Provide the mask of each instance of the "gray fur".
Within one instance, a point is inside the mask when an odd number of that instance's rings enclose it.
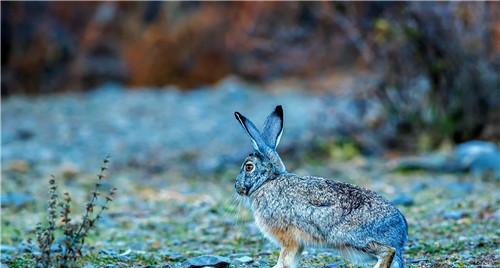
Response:
[[[286,173],[286,168],[278,154],[276,149],[281,137],[283,126],[283,112],[281,106],[277,106],[274,111],[270,114],[266,120],[264,130],[264,134],[262,135],[254,124],[244,116],[237,112],[235,112],[235,117],[250,137],[255,151],[262,153],[266,157],[268,161],[272,163],[276,173]]]
[[[391,267],[404,267],[403,249],[407,239],[408,226],[402,213],[381,196],[370,190],[346,183],[325,178],[309,176],[300,176],[287,172],[274,147],[265,143],[263,137],[253,137],[256,133],[260,134],[250,120],[237,113],[236,117],[257,144],[256,151],[245,159],[236,181],[235,188],[239,194],[248,197],[251,208],[261,231],[269,238],[282,246],[282,253],[276,267],[294,267],[295,252],[298,256],[304,246],[326,246],[338,249],[346,256],[371,256],[380,260],[387,250],[395,252]],[[270,116],[275,118],[266,123],[266,129],[272,129],[269,133],[274,133],[275,141],[279,141],[278,137],[282,130],[282,114],[276,118],[278,106]],[[244,171],[246,163],[253,163],[255,169],[251,172]],[[287,260],[287,248],[296,248],[294,253]],[[269,122],[280,125],[268,126]],[[248,127],[255,128],[249,132]]]
[[[262,137],[264,141],[268,146],[274,150],[276,150],[281,138],[283,127],[283,110],[281,106],[277,106],[275,110],[268,116],[264,124],[262,133]]]

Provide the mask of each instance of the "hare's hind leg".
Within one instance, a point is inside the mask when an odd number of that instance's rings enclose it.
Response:
[[[375,268],[390,268],[391,264],[392,264],[396,251],[393,247],[388,246],[377,243],[370,243],[370,245],[364,251],[368,253],[372,254],[376,256],[378,261],[374,267]]]

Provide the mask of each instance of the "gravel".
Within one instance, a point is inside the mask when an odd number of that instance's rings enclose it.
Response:
[[[178,162],[183,161],[185,169],[203,172],[216,170],[239,161],[251,150],[250,142],[234,118],[233,111],[239,111],[261,125],[268,113],[272,111],[275,105],[282,104],[285,111],[285,128],[280,150],[298,149],[310,146],[311,140],[338,134],[345,134],[355,129],[366,143],[377,144],[375,134],[385,136],[383,131],[371,131],[363,136],[362,126],[369,127],[369,122],[383,120],[383,108],[375,102],[358,99],[352,94],[342,96],[312,95],[305,91],[293,90],[264,91],[233,78],[228,78],[215,86],[184,92],[172,87],[157,89],[128,90],[118,85],[105,85],[91,92],[61,95],[47,95],[36,97],[14,96],[2,101],[2,165],[18,160],[40,164],[50,172],[56,166],[71,164],[77,169],[94,169],[106,154],[112,155],[114,165],[124,165],[148,167],[158,171],[179,167]]]

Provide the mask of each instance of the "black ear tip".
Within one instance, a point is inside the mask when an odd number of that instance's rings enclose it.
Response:
[[[278,105],[277,107],[276,105],[275,111],[280,114],[282,115],[283,114],[283,110],[282,105]]]
[[[244,118],[239,112],[235,112],[234,114],[236,119],[239,121],[243,121],[244,119]]]

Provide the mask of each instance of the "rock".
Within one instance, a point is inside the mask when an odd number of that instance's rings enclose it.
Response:
[[[184,258],[184,255],[180,253],[173,251],[172,251],[168,249],[163,249],[158,252],[159,255],[164,256],[162,257],[171,261],[178,261]]]
[[[36,254],[40,253],[39,249],[36,245],[23,242],[21,243],[20,243],[18,247],[17,246],[18,252],[23,253],[32,253]]]
[[[16,137],[20,140],[26,141],[30,139],[35,135],[33,131],[28,129],[18,129],[16,132]]]
[[[132,250],[129,248],[123,252],[118,255],[123,257],[124,256],[130,255],[128,254],[132,253]]]
[[[323,267],[326,268],[335,268],[342,267],[342,263],[340,262],[334,262],[336,263],[331,263]]]
[[[466,212],[462,211],[447,211],[443,213],[442,216],[444,219],[457,220],[462,218],[468,215]]]
[[[500,178],[500,151],[494,143],[476,140],[463,143],[457,146],[454,152],[454,157],[456,161],[460,164],[463,169],[469,170],[473,173],[479,175],[483,175],[489,172],[493,173],[497,178]]]
[[[9,265],[8,265],[4,263],[8,263],[11,262],[13,258],[11,257],[13,256],[7,255],[2,255],[2,259],[0,263],[0,268],[9,268]]]
[[[17,252],[17,248],[13,246],[5,245],[0,245],[0,254],[2,257],[2,263],[5,262],[10,262],[12,259],[12,255],[16,253]],[[3,265],[2,267],[4,267]],[[7,265],[6,267],[8,267]]]
[[[419,181],[415,182],[414,182],[412,186],[412,190],[410,191],[415,192],[419,192],[428,188],[429,187],[428,183]]]
[[[469,194],[473,192],[475,188],[474,183],[468,182],[453,182],[446,185],[447,193],[453,196],[464,196],[465,194]]]
[[[391,162],[389,165],[392,170],[412,170],[419,169],[432,171],[447,172],[460,172],[469,171],[477,175],[484,175],[490,173],[500,180],[500,151],[494,143],[482,141],[470,141],[457,146],[452,155],[448,155],[440,153],[436,153],[413,157],[402,158]]]
[[[498,209],[494,212],[493,216],[493,220],[494,219],[498,221],[500,221],[500,209]]]
[[[74,178],[80,171],[79,167],[75,164],[70,162],[65,162],[60,165],[58,173],[63,177],[63,178],[68,179]]]
[[[17,247],[9,245],[1,244],[0,247],[0,252],[3,254],[7,253],[10,254],[17,252]]]
[[[61,252],[62,250],[62,245],[57,243],[55,243],[51,245],[51,252]]]
[[[407,259],[406,262],[409,263],[425,263],[429,262],[429,259],[425,258],[421,258],[417,259]]]
[[[228,258],[215,255],[202,255],[204,256],[199,256],[188,259],[185,263],[187,267],[192,268],[210,267],[223,268],[229,267],[230,261]]]
[[[247,256],[244,256],[234,259],[240,263],[246,264],[249,263],[253,262],[253,259],[251,257]]]
[[[29,171],[30,170],[30,166],[27,161],[21,160],[15,160],[10,163],[10,170],[13,171],[21,173],[25,173]]]
[[[434,154],[430,154],[419,156],[401,158],[391,162],[388,164],[391,170],[425,170],[445,172],[449,172],[456,171],[460,170],[460,166],[454,161],[449,157],[443,154],[436,153]]]
[[[29,203],[34,201],[34,198],[29,194],[24,193],[20,192],[13,192],[9,193],[6,193],[1,195],[0,199],[1,207],[22,207]]]
[[[256,262],[253,266],[254,267],[272,267],[272,265],[268,264],[270,263],[264,260],[260,260]]]
[[[392,204],[398,206],[398,205],[407,206],[412,206],[414,203],[414,198],[406,194],[401,194],[392,200]]]

